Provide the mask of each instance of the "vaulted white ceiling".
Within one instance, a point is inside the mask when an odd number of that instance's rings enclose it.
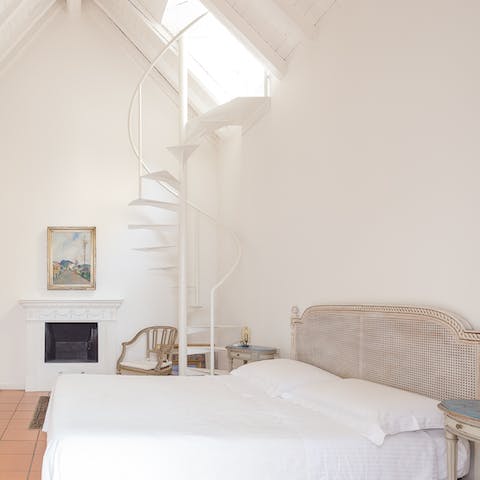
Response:
[[[281,8],[294,20],[307,36],[313,36],[318,28],[319,23],[322,18],[336,2],[336,0],[274,0],[277,5]]]
[[[286,71],[288,67],[288,61],[296,47],[303,41],[314,36],[321,19],[337,0],[201,0],[210,10],[247,44],[260,55],[276,76],[281,77]]]
[[[321,19],[337,0],[200,0],[204,5],[246,45],[271,73],[280,78],[286,73],[291,56],[298,45],[315,34]],[[167,0],[93,0],[147,58],[151,58],[158,50],[161,39],[137,8],[140,4],[158,21],[162,15]],[[65,3],[76,4],[82,0],[0,0],[0,65],[46,14],[55,7],[63,7]],[[159,69],[171,84],[175,87],[175,81],[172,66],[176,59],[167,57]],[[208,103],[208,96],[201,92],[201,88],[197,88],[197,104]]]

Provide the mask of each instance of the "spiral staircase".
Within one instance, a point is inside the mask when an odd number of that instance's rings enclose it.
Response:
[[[175,240],[168,243],[135,249],[147,254],[165,251],[177,252],[173,257],[175,261],[152,266],[150,270],[157,270],[178,277],[176,288],[177,298],[179,375],[215,374],[215,352],[226,349],[220,345],[216,344],[217,332],[222,329],[240,329],[241,325],[224,324],[216,320],[216,297],[218,290],[234,272],[240,262],[242,251],[238,238],[234,232],[222,224],[212,215],[188,199],[187,180],[188,161],[203,140],[220,129],[230,126],[240,127],[244,130],[253,125],[266,111],[270,105],[270,97],[238,97],[203,114],[188,120],[188,75],[184,37],[187,31],[203,18],[206,13],[190,23],[173,37],[153,60],[139,82],[131,100],[128,122],[130,143],[138,162],[138,197],[131,202],[130,206],[143,209],[158,209],[175,213],[176,222],[165,224],[130,224],[129,230],[148,230],[175,233]],[[180,114],[179,143],[165,148],[178,162],[179,177],[174,176],[169,170],[151,171],[143,157],[143,108],[142,87],[160,59],[173,45],[177,45],[179,70],[179,96]],[[192,215],[205,217],[218,228],[227,231],[236,245],[236,254],[230,266],[220,279],[210,286],[209,304],[203,306],[200,302],[200,277],[198,273],[200,249],[194,244],[193,257],[188,255],[190,244],[198,241],[200,221],[193,222],[193,231],[188,232],[188,217]],[[155,182],[159,188],[171,194],[172,201],[161,201],[144,196],[144,182]],[[187,355],[200,353],[207,354],[210,360],[208,370],[187,368]],[[208,334],[209,340],[207,346],[190,346],[189,337],[202,332]],[[195,314],[205,308],[209,309],[209,323],[199,323],[195,321]],[[188,284],[188,270],[193,268],[195,280],[193,286]]]

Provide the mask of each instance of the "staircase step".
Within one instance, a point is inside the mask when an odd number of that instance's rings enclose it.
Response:
[[[146,199],[138,199],[129,203],[130,206],[146,206],[175,211],[179,210],[178,209],[178,205],[170,202],[166,202]]]
[[[210,353],[211,350],[209,346],[188,346],[187,349],[187,353],[188,355]],[[220,351],[224,351],[227,349],[224,347],[214,347],[215,352]]]
[[[189,306],[187,307],[192,311],[200,310],[205,308],[205,306],[204,305],[196,304],[187,305]]]
[[[194,140],[221,128],[227,126],[241,126],[245,131],[252,125],[267,111],[270,106],[271,100],[269,97],[238,97],[229,102],[214,108],[208,112],[193,119],[187,125],[187,138]]]
[[[144,247],[137,248],[133,248],[133,250],[137,251],[146,252],[158,252],[166,250],[166,249],[175,248],[178,246],[174,245],[164,245],[164,246]]]
[[[163,183],[168,185],[177,191],[178,191],[180,187],[180,183],[176,177],[175,177],[169,172],[165,170],[154,172],[143,176],[142,178],[155,181],[162,184]]]
[[[199,146],[199,144],[182,144],[178,145],[167,147],[167,150],[178,160],[187,160],[194,152]]]
[[[210,330],[210,325],[204,324],[200,325],[191,325],[187,327],[187,335],[189,334],[193,334],[202,332]],[[214,328],[216,329],[231,328],[236,328],[240,329],[241,327],[238,325],[228,325],[216,324]]]
[[[133,230],[154,230],[161,229],[178,229],[178,225],[172,224],[143,224],[145,225],[139,224],[130,224],[129,226],[128,224],[128,229]]]

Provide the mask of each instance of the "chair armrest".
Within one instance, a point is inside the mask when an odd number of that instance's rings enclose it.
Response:
[[[142,330],[136,334],[133,338],[128,341],[124,342],[122,342],[122,350],[120,356],[117,361],[116,366],[117,375],[119,373],[121,368],[120,365],[123,360],[124,360],[126,355],[127,347],[135,343],[145,332],[146,331]]]
[[[145,330],[142,330],[136,334],[133,338],[125,342],[122,342],[122,346],[127,346],[131,345],[137,341],[141,336],[145,334]]]
[[[120,372],[120,365],[123,360],[124,360],[126,353],[127,342],[123,342],[122,345],[122,350],[120,355],[117,361],[116,366],[116,371],[118,375]]]

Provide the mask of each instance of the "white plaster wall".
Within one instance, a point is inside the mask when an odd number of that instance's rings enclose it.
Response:
[[[135,211],[126,205],[136,197],[136,162],[128,144],[126,127],[128,103],[134,88],[143,71],[143,65],[127,46],[121,34],[106,20],[95,6],[87,1],[80,17],[69,17],[63,8],[40,29],[31,41],[0,76],[0,216],[1,220],[0,257],[3,272],[0,293],[0,388],[23,387],[25,377],[24,314],[17,303],[20,298],[124,298],[118,317],[118,338],[110,339],[118,345],[144,326],[155,324],[175,324],[174,277],[168,274],[148,271],[147,267],[169,263],[168,254],[149,255],[132,251],[130,247],[157,244],[170,239],[157,235],[126,230],[129,223],[166,222],[175,220],[174,214]],[[95,225],[97,229],[97,290],[93,292],[53,292],[46,289],[46,227],[50,225]],[[146,88],[146,113],[145,152],[148,162],[155,167],[174,167],[175,163],[163,147],[177,143],[177,108],[153,80]],[[215,212],[217,207],[216,156],[214,148],[207,143],[191,159],[191,197],[206,209]],[[207,262],[204,275],[207,279],[216,273],[215,258]]]
[[[289,311],[293,304],[364,302],[429,304],[449,309],[465,316],[475,327],[480,328],[480,233],[479,214],[480,144],[479,140],[480,84],[480,3],[476,0],[362,0],[340,0],[321,24],[317,40],[297,49],[286,78],[274,85],[271,112],[240,141],[234,133],[222,150],[221,202],[224,219],[239,231],[246,251],[239,271],[222,292],[221,316],[252,326],[253,342],[281,347],[283,356],[289,354]]]

